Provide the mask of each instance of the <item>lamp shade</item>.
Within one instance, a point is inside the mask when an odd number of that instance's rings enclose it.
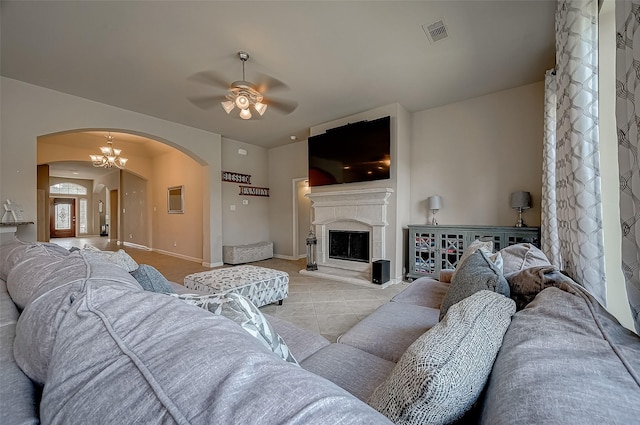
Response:
[[[515,209],[527,209],[531,207],[531,197],[530,192],[522,191],[519,191],[511,193],[511,207]]]
[[[440,210],[442,207],[442,200],[441,196],[437,195],[432,196],[428,197],[427,201],[429,210]]]

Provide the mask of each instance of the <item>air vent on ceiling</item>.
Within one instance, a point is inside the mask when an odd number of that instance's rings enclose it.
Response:
[[[434,43],[440,41],[449,37],[449,35],[444,19],[440,19],[433,23],[422,25],[422,27],[430,43]]]

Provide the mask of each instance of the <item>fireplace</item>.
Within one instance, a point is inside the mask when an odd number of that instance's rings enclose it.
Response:
[[[329,258],[368,263],[370,259],[369,252],[370,239],[368,231],[353,231],[329,230]]]
[[[387,211],[388,199],[394,191],[389,188],[362,188],[364,189],[326,192],[313,192],[307,195],[313,203],[315,234],[317,238],[317,260],[318,270],[314,271],[300,270],[301,273],[377,288],[386,286],[372,283],[372,261],[386,258],[386,235],[389,224],[387,220]]]

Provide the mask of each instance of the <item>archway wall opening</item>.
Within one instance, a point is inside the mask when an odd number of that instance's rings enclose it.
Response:
[[[36,185],[36,167],[39,162],[37,144],[38,137],[71,131],[104,130],[129,132],[168,144],[200,164],[202,187],[193,189],[193,198],[202,201],[202,209],[193,212],[199,215],[202,223],[201,238],[201,252],[196,256],[206,265],[218,265],[222,263],[221,182],[221,135],[167,121],[14,80],[3,77],[0,82],[1,92],[1,119],[3,124],[0,133],[0,197],[21,204],[27,217],[35,221],[37,200]],[[20,226],[17,236],[25,240],[36,240],[36,225]],[[154,178],[159,172],[152,166],[150,172],[142,171],[131,165],[131,170],[136,174],[149,174]],[[55,155],[64,155],[61,150]],[[156,213],[161,208],[156,204]]]

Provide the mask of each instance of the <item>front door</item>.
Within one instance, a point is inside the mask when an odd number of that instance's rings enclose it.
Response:
[[[71,198],[50,198],[50,238],[63,238],[74,237],[76,236],[75,227],[76,220],[75,211],[75,199]]]

